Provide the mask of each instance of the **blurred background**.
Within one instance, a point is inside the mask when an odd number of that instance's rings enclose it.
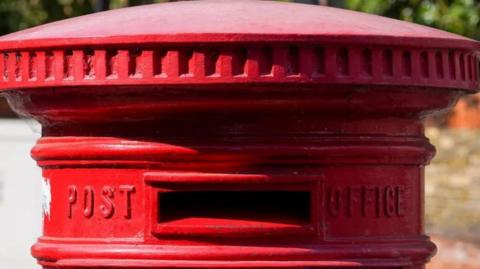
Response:
[[[431,235],[439,248],[439,252],[427,268],[432,269],[480,269],[480,95],[473,95],[462,99],[452,112],[428,119],[426,134],[437,148],[437,155],[426,171],[426,223],[427,233]],[[41,173],[29,156],[29,151],[40,134],[38,126],[33,122],[17,118],[9,109],[5,101],[0,98],[0,176],[0,237],[2,241],[0,245],[0,268],[20,268],[24,269],[39,268],[29,253],[29,247],[41,233]],[[326,5],[372,13],[426,25],[463,35],[475,39],[480,39],[480,0],[298,0],[284,2],[296,2],[319,5]],[[62,19],[110,9],[169,1],[149,0],[0,0],[0,34],[6,34],[37,25]]]

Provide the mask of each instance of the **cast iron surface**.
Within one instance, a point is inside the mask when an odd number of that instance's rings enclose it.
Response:
[[[0,51],[4,54],[0,61],[1,89],[90,85],[175,85],[241,83],[264,83],[368,84],[432,86],[475,90],[478,86],[478,44],[473,40],[427,27],[367,14],[326,7],[263,1],[188,1],[158,5],[150,5],[110,11],[52,23],[0,37]]]
[[[122,9],[57,22],[0,37],[0,88],[18,114],[37,119],[42,125],[42,136],[31,153],[42,168],[47,199],[44,206],[44,234],[32,248],[32,253],[45,268],[253,268],[344,267],[422,268],[435,251],[435,246],[424,233],[423,212],[423,194],[424,168],[433,156],[435,150],[424,135],[422,120],[428,115],[451,107],[460,96],[477,91],[479,80],[479,54],[477,41],[414,24],[339,9],[263,1],[189,1]]]

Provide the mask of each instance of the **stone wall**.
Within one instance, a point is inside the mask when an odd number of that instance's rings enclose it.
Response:
[[[426,133],[437,149],[437,155],[426,169],[426,211],[426,221],[427,233],[434,235],[434,239],[439,247],[439,253],[428,268],[433,269],[480,268],[480,134],[480,130],[470,129],[450,129],[428,128]]]

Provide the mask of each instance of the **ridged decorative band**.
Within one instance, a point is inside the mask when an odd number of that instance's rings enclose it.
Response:
[[[377,84],[437,87],[476,90],[479,85],[479,54],[474,50],[463,49],[423,48],[375,46],[361,46],[284,43],[263,45],[256,43],[235,46],[207,45],[174,46],[163,45],[153,46],[135,45],[135,50],[125,47],[87,47],[57,48],[50,50],[7,50],[0,52],[0,89],[75,86],[142,85],[228,84],[235,83],[303,83],[326,84],[360,84],[364,85]]]

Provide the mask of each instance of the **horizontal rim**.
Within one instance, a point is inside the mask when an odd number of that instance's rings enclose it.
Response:
[[[339,242],[335,243],[317,244],[318,248],[312,249],[304,246],[295,248],[287,247],[256,247],[252,253],[252,247],[226,246],[203,247],[199,246],[181,248],[177,246],[171,248],[167,246],[137,244],[133,245],[117,244],[87,244],[57,243],[40,240],[32,248],[32,253],[42,265],[82,267],[86,266],[115,267],[172,267],[189,268],[193,267],[224,268],[267,268],[278,267],[293,268],[309,266],[322,267],[335,265],[350,266],[411,266],[425,263],[436,251],[435,245],[427,238],[420,237],[412,241],[406,242],[373,243],[361,242],[355,245]],[[305,255],[309,259],[292,258]],[[188,261],[183,259],[187,254],[191,257]]]
[[[92,37],[84,38],[66,38],[44,39],[28,39],[22,40],[0,41],[0,51],[16,51],[20,49],[51,49],[61,47],[66,47],[99,46],[106,47],[116,45],[134,48],[135,46],[161,43],[171,45],[177,45],[197,43],[213,43],[235,45],[236,43],[253,42],[265,43],[272,42],[320,42],[329,44],[350,45],[382,45],[412,47],[429,48],[465,49],[476,50],[480,49],[480,42],[468,39],[457,39],[426,37],[396,37],[376,35],[324,35],[284,34],[237,34],[205,33],[197,34],[185,33],[183,34],[147,35],[129,36]]]

